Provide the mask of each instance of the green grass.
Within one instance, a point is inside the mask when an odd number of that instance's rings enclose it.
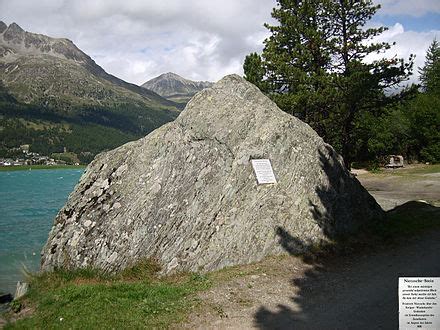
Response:
[[[405,169],[404,169],[400,172],[403,174],[425,174],[440,173],[440,164],[435,164],[431,165],[423,165],[411,168]]]
[[[64,152],[60,153],[52,153],[50,157],[56,160],[60,160],[64,161],[69,164],[81,163],[80,162],[80,160],[78,158],[77,154],[76,154],[72,152]]]
[[[83,270],[71,272],[65,271],[57,271],[32,278],[29,293],[23,300],[23,304],[34,308],[33,316],[7,324],[6,329],[44,329],[61,328],[82,329],[99,328],[105,329],[146,328],[165,328],[174,323],[184,320],[186,315],[198,304],[198,300],[194,297],[194,293],[208,288],[210,283],[205,277],[189,274],[159,279],[151,273],[156,269],[146,262],[116,276],[109,276],[94,270]]]
[[[380,169],[379,171],[373,172],[371,173],[380,174],[389,174],[401,176],[415,175],[426,174],[440,173],[440,164],[435,164],[431,165],[420,165],[395,169]]]
[[[85,165],[78,165],[80,166],[74,165],[21,165],[17,166],[2,166],[0,167],[0,171],[14,171],[31,170],[35,170],[54,169],[81,169],[85,168]]]

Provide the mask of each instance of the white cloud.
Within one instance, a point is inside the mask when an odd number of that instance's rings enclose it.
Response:
[[[381,4],[380,14],[393,15],[407,15],[417,17],[419,17],[429,13],[440,13],[440,0],[374,0],[375,3]]]
[[[140,84],[160,73],[173,71],[191,79],[217,80],[226,74],[234,72],[242,73],[242,62],[246,54],[263,49],[261,41],[267,30],[262,25],[271,19],[270,14],[275,0],[260,0],[257,5],[254,0],[226,0],[220,1],[182,0],[121,0],[74,0],[43,0],[38,1],[18,0],[10,1],[0,0],[0,11],[6,23],[16,22],[26,30],[56,37],[66,37],[70,39],[108,72],[128,81]]]
[[[242,73],[242,65],[245,56],[251,52],[263,50],[262,42],[269,35],[262,23],[272,22],[270,14],[276,0],[230,0],[214,1],[192,0],[93,0],[41,0],[37,1],[21,0],[0,0],[1,19],[8,23],[15,21],[26,30],[56,37],[66,37],[70,39],[108,72],[130,82],[140,84],[164,72],[172,71],[190,79],[214,81],[229,73]],[[407,58],[409,53],[416,53],[416,67],[423,64],[425,51],[434,37],[439,35],[438,31],[418,32],[405,31],[403,24],[393,26],[380,38],[384,41],[397,41],[397,45],[389,54]],[[421,0],[417,1],[401,0],[382,0],[383,12],[392,14],[405,13],[413,15],[420,15],[427,12],[440,12],[440,0]]]
[[[366,60],[371,60],[378,59],[383,57],[390,58],[394,57],[401,58],[408,60],[411,54],[416,55],[413,70],[413,76],[410,78],[409,83],[418,83],[418,68],[423,66],[424,64],[426,52],[430,44],[434,38],[440,39],[440,30],[435,30],[423,32],[405,31],[404,27],[401,23],[397,23],[379,36],[375,38],[374,42],[388,42],[391,44],[396,41],[396,45],[393,46],[383,54],[371,54]]]

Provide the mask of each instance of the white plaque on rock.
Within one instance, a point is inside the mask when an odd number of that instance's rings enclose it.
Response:
[[[399,329],[440,329],[440,277],[399,277]]]
[[[271,164],[270,160],[268,159],[252,159],[251,161],[253,169],[255,173],[257,180],[258,184],[266,184],[277,183]]]

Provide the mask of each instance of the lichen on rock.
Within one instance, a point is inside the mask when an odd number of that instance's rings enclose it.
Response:
[[[342,158],[305,123],[282,111],[253,85],[236,75],[225,77],[213,86],[196,94],[176,120],[157,129],[143,138],[97,156],[87,169],[65,205],[57,216],[42,254],[42,269],[94,267],[110,272],[121,270],[147,258],[154,258],[162,265],[164,274],[179,271],[209,271],[229,266],[254,262],[271,255],[300,252],[315,244],[332,239],[339,234],[349,234],[383,215],[381,208],[362,186],[344,167]],[[259,158],[270,159],[277,180],[276,184],[258,185],[250,161]]]

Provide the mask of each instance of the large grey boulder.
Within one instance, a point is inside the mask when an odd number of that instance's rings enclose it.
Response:
[[[374,220],[382,218],[382,210],[371,196],[344,167],[342,158],[306,124],[282,111],[253,85],[235,74],[224,78],[212,87],[196,94],[176,120],[161,127],[140,140],[128,143],[114,150],[98,155],[86,170],[79,183],[57,216],[42,254],[42,269],[96,267],[111,272],[120,270],[146,258],[155,258],[163,265],[163,274],[178,271],[209,271],[227,266],[255,262],[267,256],[290,252],[299,252],[314,244],[330,240],[338,234],[351,233]],[[277,184],[257,185],[250,159],[270,158],[277,180]]]

